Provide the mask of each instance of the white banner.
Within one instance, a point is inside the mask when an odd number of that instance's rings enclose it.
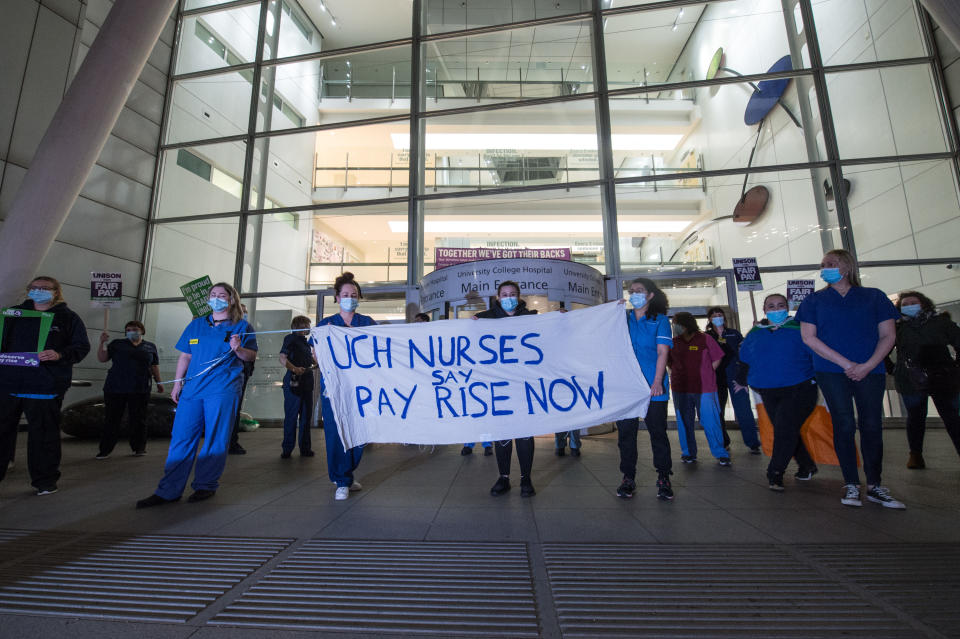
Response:
[[[426,323],[350,328],[323,326],[312,329],[316,354],[344,445],[348,449],[368,442],[442,444],[498,440],[577,429],[619,419],[646,415],[650,394],[630,342],[623,305],[610,303],[570,312],[486,320],[449,320]]]

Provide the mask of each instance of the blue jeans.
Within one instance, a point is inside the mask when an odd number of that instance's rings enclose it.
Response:
[[[568,436],[569,436],[570,446],[571,449],[579,449],[581,440],[580,429],[573,430],[555,433],[555,448],[560,449],[565,447]]]
[[[239,395],[233,393],[181,399],[178,403],[174,421],[172,436],[164,469],[165,473],[154,493],[167,500],[179,498],[183,492],[195,460],[196,465],[192,487],[196,490],[216,490],[226,462],[227,452],[236,413],[239,408]],[[202,437],[204,445],[197,451]]]
[[[816,379],[825,400],[833,422],[835,451],[838,457],[845,484],[859,484],[855,437],[858,427],[860,431],[860,448],[867,485],[879,485],[881,480],[883,448],[882,433],[882,405],[885,388],[885,376],[881,374],[870,374],[860,381],[852,381],[843,373],[832,373],[816,372]],[[856,404],[856,418],[853,412]]]
[[[352,485],[354,477],[354,472],[361,460],[363,446],[358,446],[345,451],[344,446],[339,434],[337,425],[329,399],[325,395],[322,399],[322,409],[329,479],[339,487],[348,487]]]
[[[721,418],[719,411],[719,404],[716,392],[704,393],[684,393],[674,392],[673,396],[681,451],[684,456],[697,457],[697,445],[694,432],[694,427],[698,416],[712,453],[716,459],[729,458],[729,452],[724,448]]]
[[[313,409],[313,394],[312,387],[300,389],[299,393],[295,393],[285,384],[282,389],[284,398],[284,411],[285,415],[283,427],[283,438],[281,446],[283,454],[289,454],[298,443],[301,454],[311,451],[311,442],[310,425]],[[299,426],[299,437],[297,437],[297,430]]]

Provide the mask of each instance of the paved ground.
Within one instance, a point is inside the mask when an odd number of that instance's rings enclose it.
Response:
[[[533,478],[537,496],[522,500],[518,487],[499,499],[487,494],[497,475],[494,457],[459,456],[459,447],[374,446],[367,450],[357,476],[365,488],[345,502],[334,502],[321,445],[315,458],[279,459],[280,430],[266,429],[241,436],[249,455],[230,457],[218,495],[203,504],[180,503],[138,512],[133,503],[151,493],[161,472],[167,442],[151,441],[146,458],[129,457],[120,447],[110,460],[95,461],[96,442],[65,439],[60,492],[39,498],[30,491],[22,433],[16,466],[0,485],[0,636],[279,637],[317,631],[323,636],[378,636],[385,632],[416,636],[566,636],[960,636],[960,618],[923,602],[959,600],[960,462],[942,429],[928,434],[926,471],[907,471],[904,431],[887,430],[884,482],[909,509],[895,512],[870,503],[859,509],[842,506],[839,469],[825,466],[811,482],[787,480],[784,494],[768,491],[764,471],[767,461],[734,444],[732,468],[722,468],[704,455],[697,465],[675,465],[675,502],[656,501],[649,445],[642,431],[637,497],[624,501],[613,496],[620,479],[615,434],[585,438],[581,458],[553,456],[552,439],[538,438]],[[208,585],[184,608],[183,568],[194,565]],[[805,575],[792,589],[819,593],[800,608],[794,599],[763,598]],[[861,574],[851,568],[876,561],[902,567],[894,574]],[[642,576],[671,596],[662,606],[643,607],[651,586]],[[346,592],[340,600],[300,600],[302,594]],[[610,607],[611,597],[626,585],[638,596]],[[677,599],[705,591],[708,599],[691,598],[685,613]],[[64,583],[61,572],[79,566],[83,574]],[[851,615],[830,616],[847,597]],[[151,585],[131,599],[131,586],[139,580]],[[208,557],[228,559],[229,567],[202,563]],[[133,562],[119,577],[106,568]],[[321,575],[342,575],[337,583],[315,581]],[[204,548],[199,558],[184,553],[186,548]],[[916,594],[909,602],[893,597],[906,591]],[[500,601],[497,589],[518,593]],[[293,614],[263,614],[263,606]],[[476,588],[485,583],[502,584],[482,592]]]

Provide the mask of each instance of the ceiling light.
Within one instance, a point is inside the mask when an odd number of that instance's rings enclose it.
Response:
[[[425,147],[429,150],[444,150],[449,151],[495,149],[554,150],[560,151],[581,150],[597,150],[596,134],[589,133],[582,134],[486,133],[427,133],[425,137]],[[675,149],[684,136],[680,134],[613,134],[611,138],[613,150],[622,151],[636,150],[651,151],[667,151]],[[392,133],[391,137],[394,148],[398,150],[409,150],[409,135],[405,133]]]
[[[569,233],[594,234],[601,235],[603,231],[601,220],[574,220],[566,221],[553,219],[531,220],[506,219],[507,220],[429,220],[424,222],[424,231],[428,233],[488,233],[507,234],[536,233],[550,235]],[[618,222],[618,231],[626,233],[679,233],[687,229],[693,220],[687,219],[674,220],[626,220]],[[407,220],[391,220],[387,223],[393,233],[407,233]]]

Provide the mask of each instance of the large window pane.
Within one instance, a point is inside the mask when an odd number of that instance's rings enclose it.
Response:
[[[253,62],[255,57],[260,7],[260,3],[251,5],[183,18],[175,73],[180,74]]]
[[[650,10],[605,18],[606,27],[604,33],[608,82],[611,89],[671,82],[683,82],[707,79],[710,73],[720,77],[741,74],[766,73],[776,62],[790,52],[779,2],[756,2],[752,0],[737,1]]]
[[[309,269],[313,236],[312,212],[278,213],[249,216],[247,222],[243,277],[243,292],[256,292],[309,289]]]
[[[330,287],[338,275],[346,270],[353,272],[359,281],[370,282],[404,281],[407,276],[408,250],[407,203],[390,203],[390,204],[317,210],[313,215],[310,261],[310,289]]]
[[[860,273],[863,285],[879,288],[895,299],[898,293],[914,290],[923,293],[931,299],[940,311],[948,311],[955,320],[960,314],[960,269],[955,263],[950,269],[946,264],[921,266],[907,265],[888,267],[862,267]]]
[[[592,0],[526,0],[520,3],[513,0],[424,0],[423,34],[433,34],[538,19],[548,18],[586,12],[592,9]]]
[[[223,137],[246,133],[249,124],[252,71],[228,73],[178,81],[174,84],[170,106],[166,143],[170,144]]]
[[[258,130],[274,130],[360,120],[409,112],[411,48],[407,46],[268,67],[263,72],[263,105],[268,92],[272,91],[273,108],[268,121],[263,111],[258,118]]]
[[[425,167],[425,180],[428,191],[455,191],[516,186],[570,183],[598,178],[597,142],[594,100],[586,100],[491,111],[433,117],[426,120]]]
[[[915,0],[886,0],[882,2],[850,2],[846,0],[825,0],[812,3],[821,55],[825,65],[834,65],[916,57],[926,56]]]
[[[960,256],[960,206],[951,161],[936,161],[843,167],[844,176],[851,184],[848,199],[858,258],[865,261]]]
[[[468,104],[570,95],[593,91],[591,40],[591,24],[588,20],[487,33],[461,38],[428,42],[423,47],[425,93],[428,109],[454,108]]]
[[[373,199],[407,195],[408,185],[409,122],[403,122],[362,126],[320,131],[309,136],[313,142],[316,160],[314,176],[314,201],[317,203]],[[284,136],[298,138],[303,136]]]
[[[275,43],[272,39],[274,18],[268,18],[264,55],[264,60],[318,52],[402,39],[411,37],[412,23],[412,3],[408,0],[282,0],[282,5],[272,5],[279,14],[279,29]]]
[[[235,142],[165,150],[162,155],[162,169],[155,217],[164,218],[236,211],[240,209],[244,161],[246,145],[242,142]]]
[[[601,216],[600,188],[580,188],[571,190],[563,189],[525,193],[514,193],[432,200],[424,202],[425,218],[424,248],[429,260],[425,263],[424,273],[434,271],[434,257],[436,248],[490,248],[511,249],[534,248],[569,248],[574,261],[591,265],[603,272],[605,262]]]
[[[145,298],[181,297],[180,286],[208,274],[213,282],[222,281],[233,282],[237,243],[238,219],[233,217],[190,222],[155,224],[151,252],[150,270]]]
[[[948,148],[929,65],[913,65],[852,72],[828,74],[827,80],[840,157],[875,157],[944,151]]]

